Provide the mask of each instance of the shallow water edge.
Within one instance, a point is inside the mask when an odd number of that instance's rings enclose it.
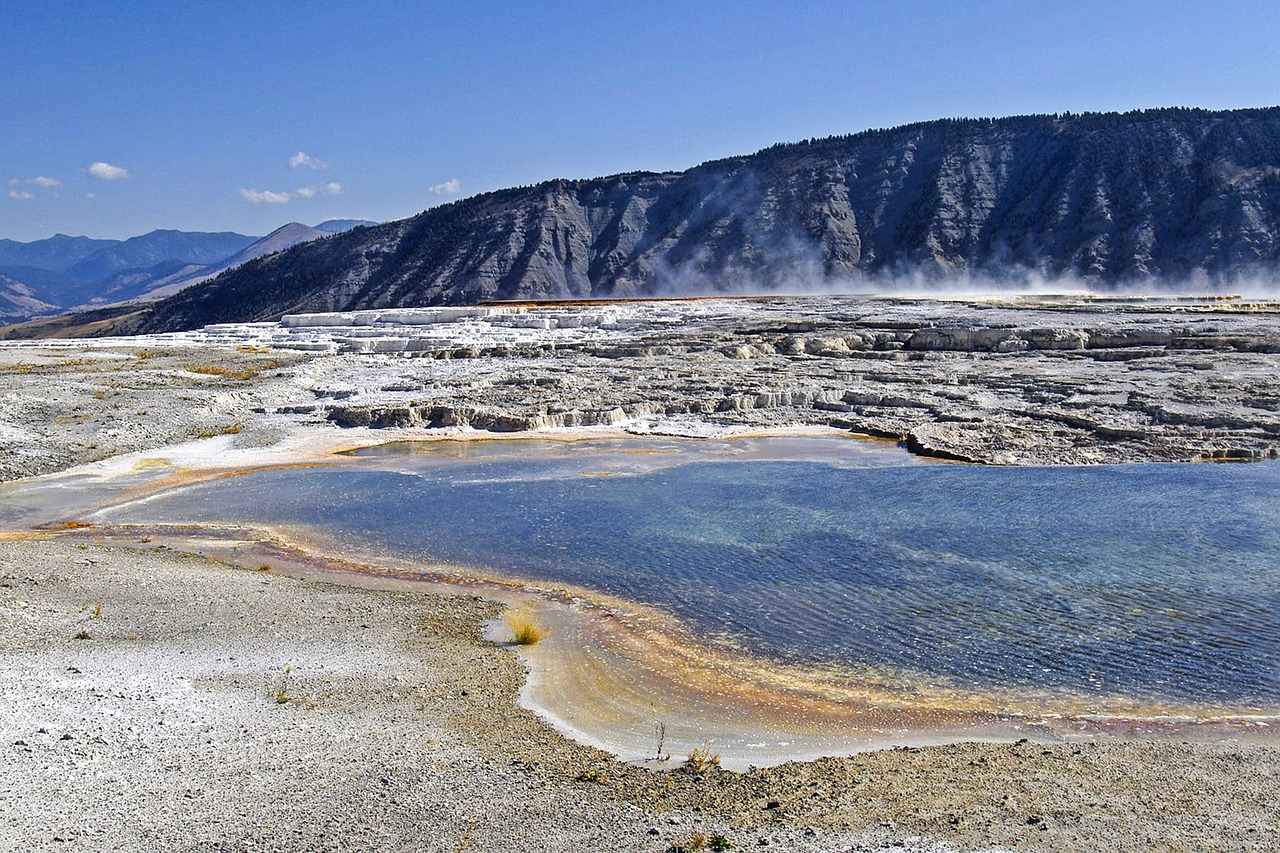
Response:
[[[85,537],[152,548],[162,546],[208,555],[236,565],[373,588],[424,589],[481,596],[531,608],[552,633],[541,644],[518,650],[530,671],[521,702],[565,734],[628,759],[663,766],[660,753],[679,759],[698,746],[719,754],[725,767],[736,769],[892,747],[979,740],[996,741],[1126,737],[1246,738],[1271,736],[1275,716],[1205,718],[1164,708],[1132,707],[1124,714],[1098,716],[1093,709],[1030,695],[994,708],[988,699],[953,693],[903,692],[885,684],[861,683],[812,668],[778,666],[706,646],[662,613],[572,586],[484,576],[465,567],[414,564],[338,543],[300,529],[96,526],[21,535]],[[249,471],[156,466],[151,469],[162,476],[117,480],[102,501],[73,514],[91,520],[93,510],[162,493],[174,484]],[[313,459],[275,460],[272,465],[317,464]],[[493,625],[489,635],[499,643],[506,638],[500,625]]]

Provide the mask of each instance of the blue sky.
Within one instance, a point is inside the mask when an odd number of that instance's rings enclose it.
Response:
[[[678,169],[781,142],[937,118],[1186,105],[1218,109],[1280,104],[1280,4],[1255,0],[1213,2],[877,2],[430,3],[93,2],[7,0],[0,35],[0,237],[31,241],[59,232],[120,239],[161,227],[263,234],[286,222],[345,217],[391,220],[473,193],[557,177],[591,177],[623,171]]]

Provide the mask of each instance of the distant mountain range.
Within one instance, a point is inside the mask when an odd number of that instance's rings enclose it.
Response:
[[[1247,277],[1273,288],[1280,258],[1280,107],[1219,112],[1178,108],[1123,113],[1043,115],[995,119],[950,119],[788,144],[671,173],[636,172],[588,180],[558,180],[478,195],[402,220],[356,230],[254,260],[140,310],[96,320],[95,333],[178,330],[219,322],[275,319],[284,313],[471,303],[481,300],[793,291],[817,287],[880,290],[907,278],[920,289],[965,276],[1023,282],[1068,276],[1097,288],[1232,288]]]
[[[0,239],[0,323],[17,321],[80,306],[164,297],[203,279],[244,262],[297,244],[375,223],[363,220],[328,220],[313,228],[293,222],[261,238],[228,232],[212,233],[159,230],[125,240],[101,240],[63,235],[26,243]]]

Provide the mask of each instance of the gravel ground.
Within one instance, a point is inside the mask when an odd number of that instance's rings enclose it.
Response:
[[[512,650],[481,640],[482,624],[499,606],[467,596],[365,590],[231,567],[164,548],[132,549],[67,538],[0,542],[0,828],[0,848],[16,850],[568,850],[668,850],[698,833],[723,836],[738,847],[805,851],[1042,849],[1047,850],[1280,850],[1280,752],[1267,744],[1146,742],[1066,745],[971,745],[891,751],[739,773],[643,770],[566,740],[515,704],[523,673]]]

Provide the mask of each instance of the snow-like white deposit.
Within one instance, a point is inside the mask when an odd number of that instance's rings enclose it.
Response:
[[[193,346],[218,345],[259,346],[308,351],[347,353],[411,353],[470,348],[480,351],[527,346],[571,346],[577,344],[632,340],[647,333],[729,318],[745,318],[762,310],[758,303],[742,300],[673,300],[602,305],[441,307],[373,310],[286,315],[278,322],[213,324],[197,330],[112,339],[118,343]],[[44,340],[6,342],[6,346],[85,346],[83,338],[66,341]]]
[[[1018,321],[1050,325],[1098,322],[1098,317],[1118,308],[1136,311],[1160,310],[1169,319],[1184,312],[1197,313],[1228,305],[1236,313],[1255,308],[1274,315],[1277,303],[1246,304],[1237,296],[1195,297],[1106,297],[1067,295],[1000,293],[981,297],[942,294],[919,300],[890,296],[825,296],[665,299],[603,303],[552,303],[385,309],[285,315],[280,321],[218,324],[191,331],[110,339],[128,345],[189,346],[222,345],[268,347],[328,353],[418,354],[449,350],[462,355],[502,355],[504,349],[636,342],[659,343],[664,331],[695,332],[701,327],[767,323],[788,331],[811,331],[792,327],[812,317],[841,323],[853,320],[888,321],[886,328],[905,325],[936,326],[941,312],[947,326],[984,325],[989,310],[997,307],[1029,312]],[[5,342],[5,346],[86,346],[84,339]]]

